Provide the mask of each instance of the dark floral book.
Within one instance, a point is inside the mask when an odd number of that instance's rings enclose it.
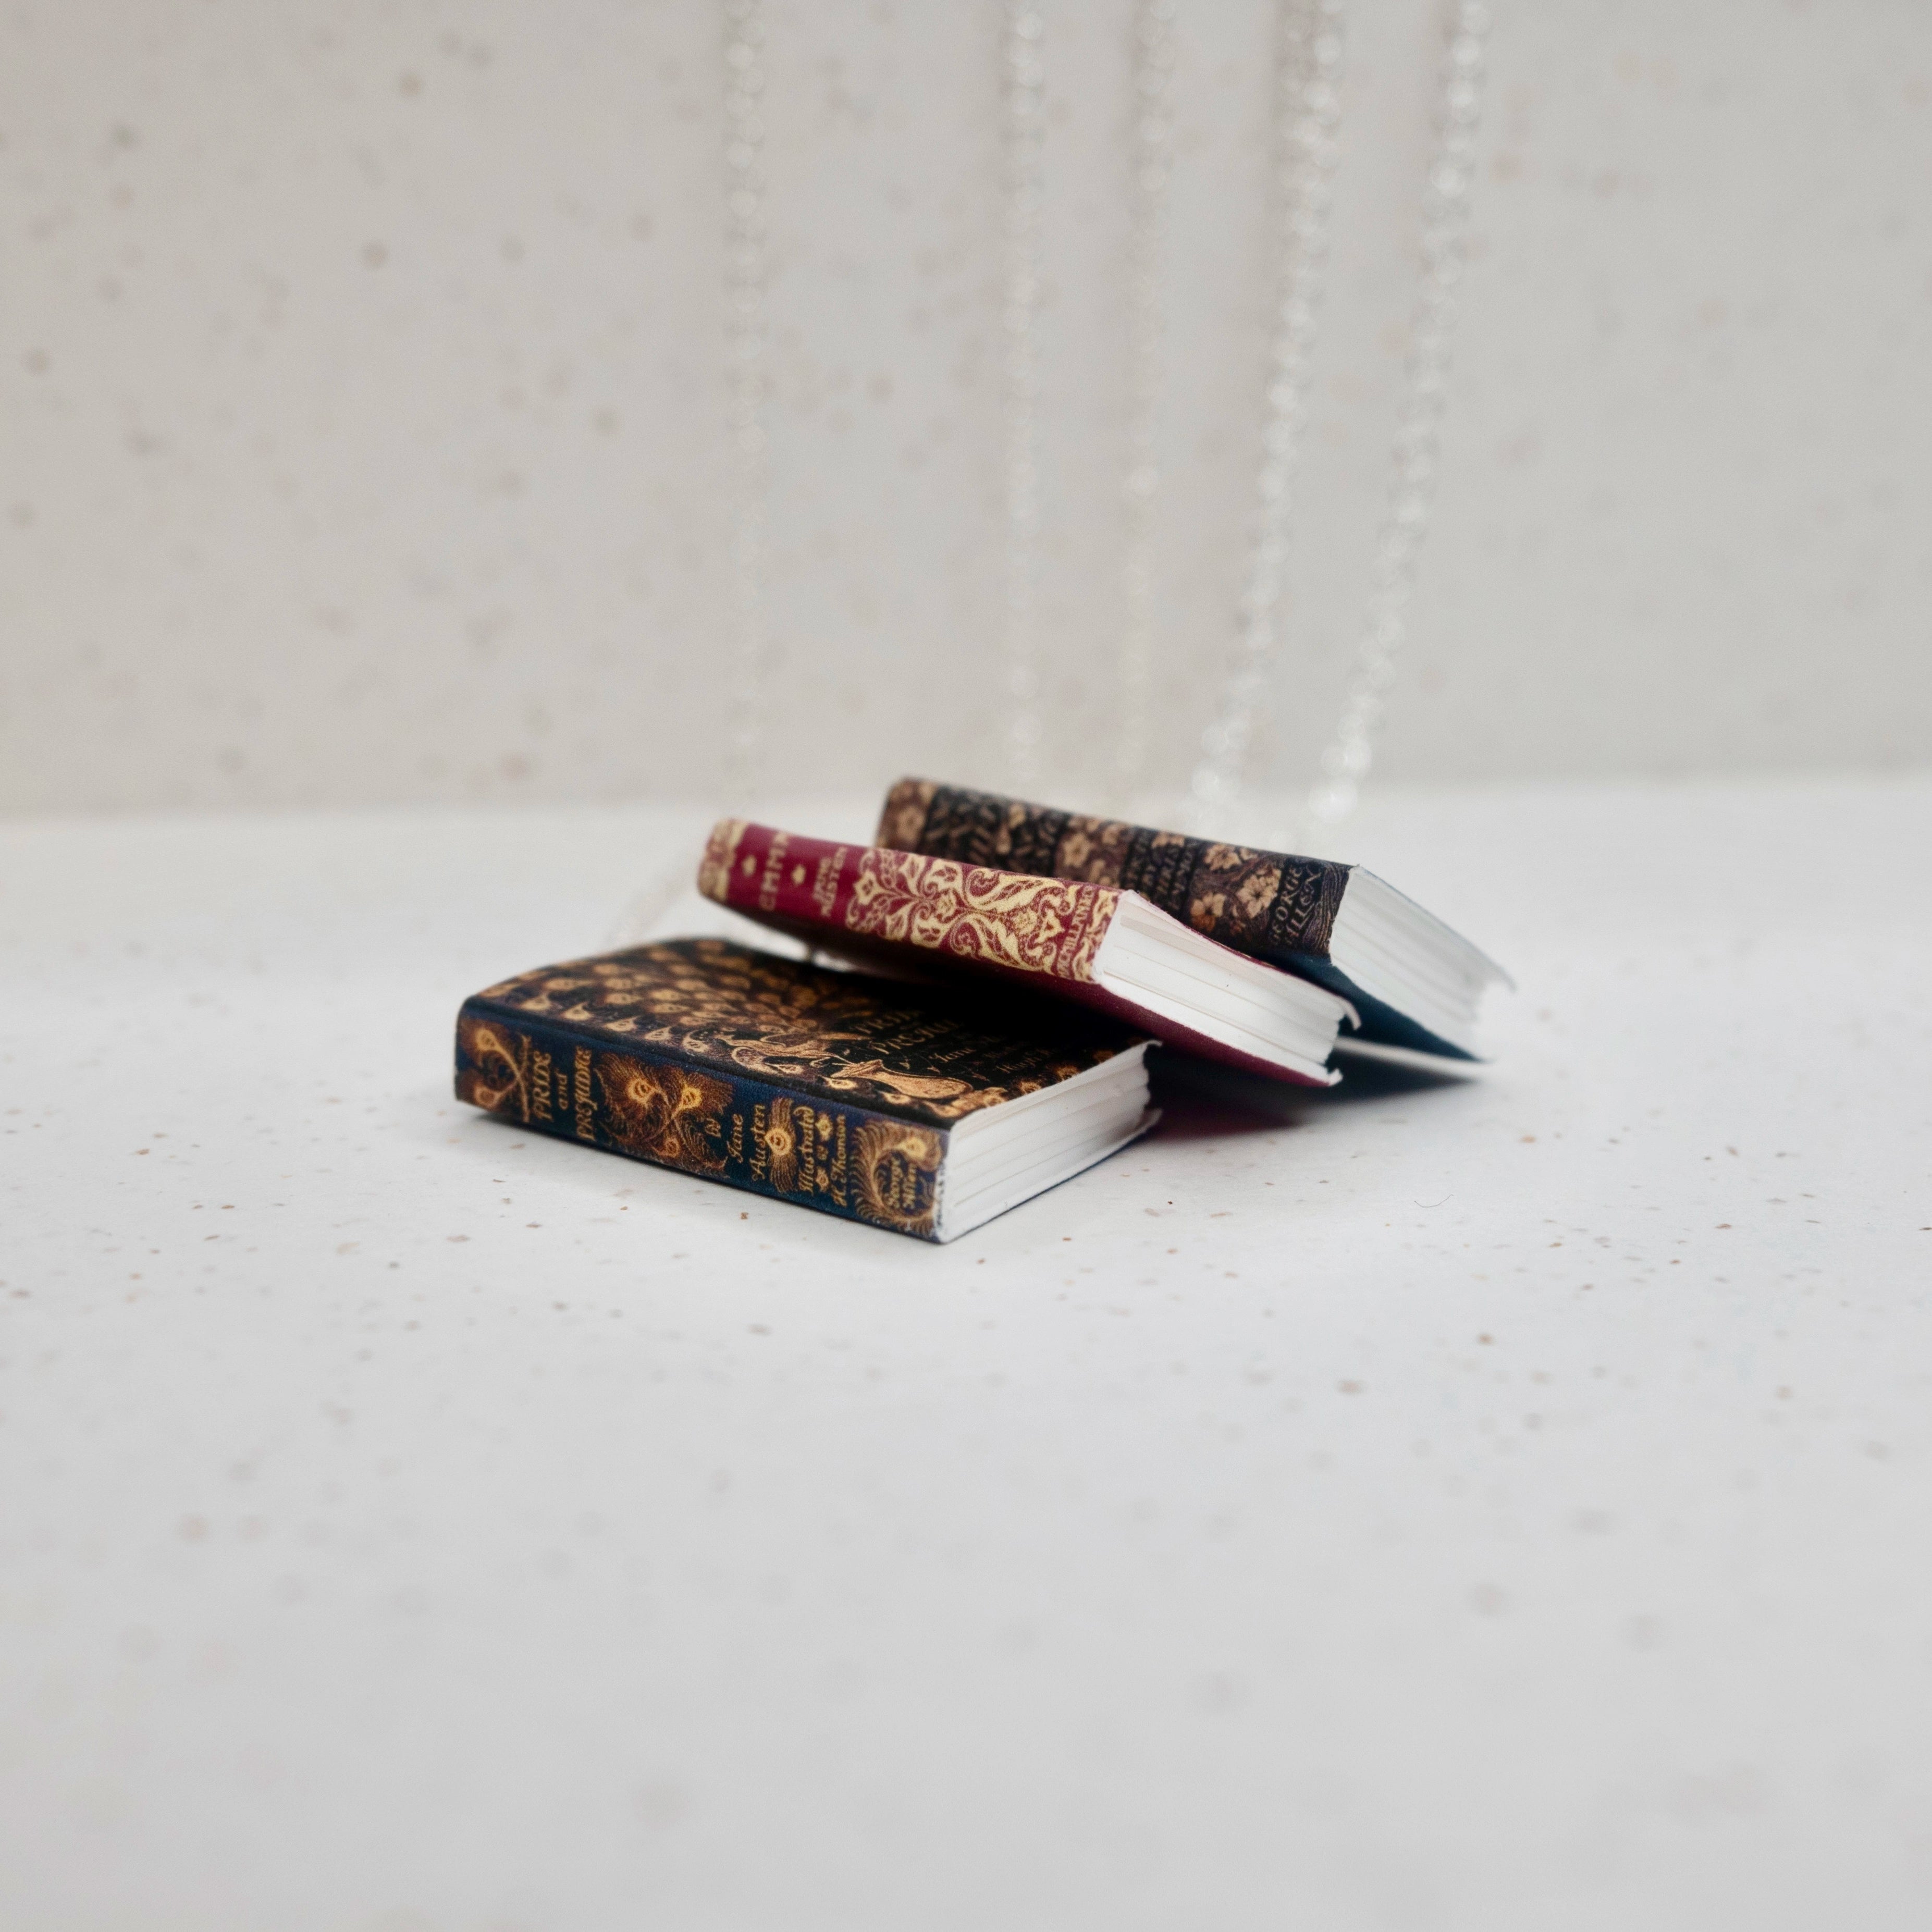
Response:
[[[1143,1036],[1082,1013],[1004,999],[996,1004],[776,957],[719,940],[694,938],[648,945],[518,974],[465,1000],[457,1021],[457,1097],[522,1126],[929,1240],[949,1240],[1100,1160],[1150,1126]]]
[[[1508,976],[1467,940],[1371,872],[1358,866],[1236,845],[1045,806],[998,794],[907,778],[887,794],[875,844],[974,866],[1076,880],[1135,892],[1220,944],[1318,983],[1352,1003],[1360,1018],[1360,1041],[1465,1060],[1479,1058],[1475,1028],[1484,993]]]

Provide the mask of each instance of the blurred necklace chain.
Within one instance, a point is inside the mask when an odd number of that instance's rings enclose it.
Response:
[[[724,8],[725,340],[729,396],[731,623],[729,758],[735,789],[744,794],[756,774],[764,730],[762,694],[768,649],[764,578],[769,476],[765,413],[766,332],[766,302],[767,223],[764,164],[764,30],[760,0],[727,0]]]
[[[1422,275],[1411,334],[1405,402],[1394,440],[1388,497],[1373,566],[1372,587],[1340,719],[1308,800],[1309,811],[1320,824],[1336,824],[1351,813],[1372,760],[1373,742],[1406,632],[1407,614],[1432,506],[1439,460],[1440,430],[1466,253],[1470,191],[1474,176],[1489,15],[1478,0],[1462,0],[1454,11],[1443,62],[1435,148],[1425,186],[1421,236]]]
[[[1273,186],[1277,270],[1255,532],[1234,654],[1181,810],[1199,830],[1220,830],[1238,800],[1280,656],[1282,588],[1338,153],[1342,0],[1280,0],[1277,18]],[[1317,820],[1337,821],[1354,808],[1395,672],[1433,497],[1446,381],[1464,256],[1489,16],[1480,0],[1455,0],[1422,208],[1422,274],[1370,597],[1338,723],[1307,804]],[[768,502],[765,34],[761,0],[724,0],[725,333],[729,387],[732,656],[730,758],[740,789],[753,778],[763,743],[762,691],[769,652],[764,579]],[[1043,172],[1045,20],[1039,0],[1006,0],[1004,38],[1005,573],[1003,647],[1006,766],[1016,790],[1032,784],[1041,742],[1038,613],[1041,520],[1038,406]],[[1152,561],[1158,408],[1162,395],[1160,285],[1172,158],[1173,0],[1135,0],[1123,622],[1118,659],[1120,718],[1114,780],[1123,798],[1139,782],[1148,760],[1153,658]]]
[[[1040,735],[1037,602],[1041,517],[1037,394],[1043,187],[1044,17],[1036,0],[1007,0],[1005,15],[1004,118],[1005,281],[1002,320],[1004,340],[1005,568],[1003,646],[1007,771],[1015,790],[1030,788],[1037,770]]]
[[[1254,546],[1235,651],[1192,778],[1184,812],[1200,830],[1222,830],[1241,794],[1250,750],[1264,719],[1280,653],[1282,593],[1294,467],[1306,422],[1310,370],[1336,160],[1342,40],[1340,0],[1285,0],[1280,16],[1276,72],[1277,229],[1280,268]],[[1423,206],[1421,278],[1370,598],[1336,731],[1322,758],[1307,809],[1320,822],[1334,824],[1351,812],[1372,760],[1373,738],[1391,687],[1433,496],[1446,380],[1463,261],[1489,15],[1478,0],[1457,0],[1450,16]]]
[[[1159,485],[1157,427],[1162,392],[1161,282],[1172,146],[1172,121],[1167,98],[1172,68],[1174,0],[1135,0],[1129,260],[1127,464],[1123,486],[1125,539],[1122,586],[1124,607],[1117,679],[1120,714],[1114,780],[1120,807],[1128,808],[1144,778],[1148,755],[1153,650],[1152,560],[1154,503]]]
[[[1256,530],[1234,650],[1214,718],[1202,734],[1202,756],[1192,772],[1186,812],[1203,830],[1214,829],[1238,796],[1246,760],[1280,656],[1279,613],[1288,546],[1294,476],[1304,433],[1338,146],[1340,75],[1344,48],[1340,0],[1284,0],[1278,12],[1275,70],[1275,145],[1272,183],[1276,255],[1274,323],[1269,362],[1262,462],[1256,485]]]

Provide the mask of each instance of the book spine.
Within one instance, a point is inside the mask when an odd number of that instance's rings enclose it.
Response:
[[[1351,868],[1347,866],[1199,839],[1116,820],[1081,816],[1000,795],[906,778],[888,794],[878,832],[880,844],[964,864],[1043,874],[1137,892],[1169,914],[1230,948],[1282,964],[1325,961]]]
[[[938,1197],[948,1140],[946,1132],[703,1066],[641,1046],[618,1048],[567,1024],[544,1024],[472,998],[460,1010],[456,1035],[455,1091],[458,1099],[528,1129],[916,1238],[935,1240]]]
[[[1070,985],[1091,985],[1098,948],[1120,901],[1118,892],[1090,884],[962,865],[950,860],[883,848],[838,844],[735,820],[715,826],[700,870],[700,890],[723,904],[796,931],[818,930],[891,946],[908,946],[1012,974],[1042,976]]]

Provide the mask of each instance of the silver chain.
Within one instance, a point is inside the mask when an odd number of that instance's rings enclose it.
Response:
[[[768,461],[765,404],[766,239],[766,182],[764,161],[764,32],[760,0],[724,0],[725,340],[729,397],[731,618],[733,637],[728,752],[735,788],[742,795],[754,776],[764,727],[761,697],[768,650],[764,578],[767,517]]]
[[[1275,67],[1276,133],[1273,181],[1278,266],[1255,535],[1234,654],[1214,719],[1204,731],[1182,814],[1196,830],[1220,830],[1240,794],[1249,749],[1263,716],[1281,647],[1280,612],[1291,520],[1292,486],[1305,422],[1338,145],[1339,79],[1344,51],[1341,0],[1283,0],[1278,10]]]
[[[1277,16],[1274,172],[1278,267],[1256,528],[1234,656],[1181,814],[1198,830],[1218,829],[1238,800],[1280,655],[1282,593],[1338,151],[1342,0],[1280,0]],[[1308,803],[1315,818],[1333,824],[1353,809],[1391,685],[1433,498],[1446,382],[1464,257],[1489,16],[1480,0],[1456,0],[1451,20],[1422,222],[1423,272],[1371,597],[1340,718]],[[741,788],[752,776],[763,742],[762,691],[768,647],[764,575],[768,491],[764,26],[761,0],[725,0],[726,341],[731,430],[732,762]],[[1032,783],[1041,742],[1036,604],[1041,526],[1037,341],[1043,201],[1044,16],[1037,0],[1006,0],[1004,42],[1006,559],[1004,653],[1008,775],[1017,789]],[[1152,659],[1152,512],[1158,484],[1155,430],[1161,392],[1160,278],[1172,152],[1166,93],[1173,62],[1174,0],[1136,0],[1132,204],[1129,300],[1130,392],[1117,788],[1124,794],[1141,778],[1147,758]]]
[[[1043,14],[1034,0],[1007,0],[1004,50],[1006,277],[1003,320],[1005,340],[1006,569],[1004,638],[1008,775],[1016,790],[1030,788],[1036,770],[1040,740],[1037,621],[1040,509],[1039,452],[1037,322],[1040,300],[1044,118]]]
[[[1462,271],[1484,70],[1488,10],[1477,0],[1460,0],[1451,17],[1443,65],[1434,151],[1424,194],[1421,241],[1422,277],[1412,333],[1405,403],[1394,441],[1390,495],[1375,557],[1372,592],[1340,721],[1308,801],[1310,812],[1321,824],[1336,824],[1351,813],[1372,761],[1373,738],[1395,678],[1420,554],[1431,512],[1439,458],[1439,435]]]
[[[1122,625],[1117,670],[1120,716],[1114,776],[1118,802],[1128,809],[1144,778],[1149,745],[1153,633],[1153,514],[1160,482],[1156,436],[1162,392],[1161,284],[1172,146],[1172,122],[1168,96],[1174,60],[1174,0],[1136,0],[1134,20],[1128,299],[1128,404],[1126,465],[1123,482],[1124,544]]]

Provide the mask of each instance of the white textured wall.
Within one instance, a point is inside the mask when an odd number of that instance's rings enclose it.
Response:
[[[0,808],[572,797],[716,791],[726,634],[719,346],[719,22],[699,3],[10,0],[0,14]],[[1898,764],[1932,757],[1932,8],[1906,0],[1499,2],[1472,270],[1436,527],[1382,772],[1391,779]],[[774,177],[773,784],[864,786],[905,766],[998,778],[986,680],[999,600],[998,6],[792,0],[771,6],[770,159]],[[1230,634],[1256,448],[1263,332],[1267,0],[1182,0],[1160,582],[1166,776],[1188,762]],[[1050,724],[1069,735],[1064,796],[1090,795],[1102,766],[1118,598],[1127,0],[1048,0],[1050,289],[1044,346]],[[1402,348],[1436,16],[1415,0],[1354,8],[1335,256],[1297,546],[1294,674],[1312,694],[1283,709],[1270,776],[1293,782],[1325,733],[1366,584]]]

